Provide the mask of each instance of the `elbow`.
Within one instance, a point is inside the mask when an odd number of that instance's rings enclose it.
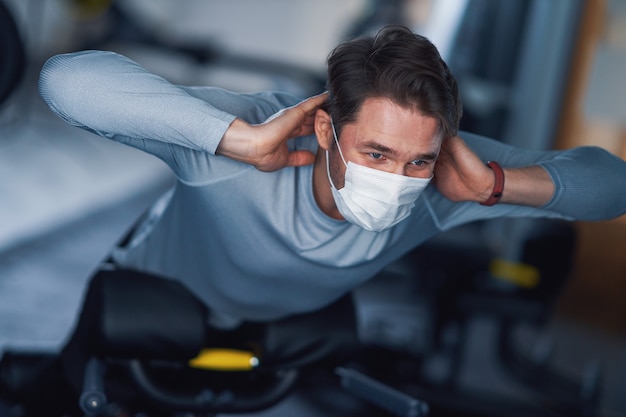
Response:
[[[39,76],[38,89],[39,94],[43,101],[49,106],[52,111],[67,122],[74,124],[70,115],[73,102],[76,98],[74,95],[85,87],[80,85],[82,80],[86,78],[85,70],[76,62],[78,57],[77,53],[73,53],[54,56],[48,59],[43,66]]]
[[[39,95],[52,111],[67,122],[74,125],[81,125],[74,118],[76,112],[80,112],[84,99],[94,92],[102,83],[97,76],[103,71],[100,59],[110,54],[97,51],[83,51],[53,56],[46,61],[41,70],[38,85]]]
[[[65,70],[67,61],[71,58],[69,54],[64,55],[56,55],[48,59],[44,64],[40,72],[39,79],[38,88],[40,96],[45,100],[52,96],[56,90],[54,85],[58,85],[68,71]]]
[[[626,162],[615,155],[600,147],[589,146],[574,148],[564,152],[556,164],[544,164],[545,168],[549,171],[557,190],[552,200],[545,207],[578,220],[585,221],[598,221],[612,219],[626,214]]]
[[[45,101],[56,98],[63,97],[64,94],[58,94],[61,92],[66,92],[76,88],[77,81],[81,78],[85,70],[81,64],[81,53],[71,53],[67,54],[57,55],[50,58],[45,62],[41,70],[39,80],[38,89],[41,96]]]

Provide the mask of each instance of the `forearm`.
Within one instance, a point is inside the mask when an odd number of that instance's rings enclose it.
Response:
[[[504,168],[505,184],[500,203],[536,207],[555,211],[562,215],[580,220],[602,220],[616,217],[626,213],[626,162],[598,148],[578,148],[558,154],[556,158],[525,167]],[[487,193],[484,201],[489,197]],[[493,187],[492,181],[489,187]]]
[[[559,151],[533,151],[512,147],[508,145],[464,132],[463,137],[478,156],[481,163],[491,160],[497,161],[505,170],[505,188],[502,199],[502,203],[512,203],[535,206],[550,194],[545,174],[550,178],[554,188],[548,201],[538,207],[547,212],[551,212],[567,218],[582,220],[600,220],[613,218],[626,213],[626,162],[605,150],[597,147],[580,147]],[[488,178],[480,190],[489,193],[493,188],[493,173],[489,172]],[[516,178],[517,174],[523,174],[535,180],[518,182]],[[529,191],[535,198],[527,198]],[[509,190],[508,186],[515,186]]]
[[[246,158],[247,155],[256,154],[252,148],[258,142],[254,138],[255,133],[253,126],[240,119],[235,119],[223,136],[217,149],[216,148],[216,153],[223,156],[246,163],[254,163],[250,158]]]
[[[505,176],[504,188],[500,202],[501,203],[539,207],[543,206],[549,202],[553,196],[555,191],[555,186],[548,172],[542,167],[534,165],[532,166],[517,168],[504,168],[504,178]],[[494,184],[490,182],[487,188],[488,191],[479,198],[479,202],[486,201],[489,197]]]

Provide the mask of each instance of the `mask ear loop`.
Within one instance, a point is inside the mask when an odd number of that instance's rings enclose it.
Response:
[[[340,155],[341,158],[345,166],[347,167],[347,163],[343,155],[340,145],[339,145],[337,136],[333,121],[332,117],[332,115],[330,119],[331,121],[331,126],[335,142],[336,142]],[[327,158],[327,162],[328,164],[328,160]]]
[[[335,142],[336,142],[342,161],[347,168],[347,164],[344,158],[340,147],[338,141],[333,121],[331,116],[331,126]],[[336,189],[336,188],[333,182],[330,174],[329,163],[329,153],[327,149],[326,152],[326,165],[327,175],[332,188]]]
[[[329,154],[327,149],[326,152],[326,166],[327,176],[331,185],[331,189],[332,188],[336,189],[331,177],[329,167]]]

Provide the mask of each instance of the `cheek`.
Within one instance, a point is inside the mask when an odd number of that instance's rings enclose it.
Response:
[[[334,185],[338,190],[343,188],[345,184],[345,174],[346,168],[342,160],[336,147],[328,153],[329,157],[329,167],[330,175],[332,179]]]

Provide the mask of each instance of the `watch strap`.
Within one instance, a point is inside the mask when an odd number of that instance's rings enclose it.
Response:
[[[481,205],[488,206],[492,206],[498,203],[502,196],[504,188],[505,177],[503,169],[498,162],[494,161],[488,161],[486,165],[494,172],[495,180],[493,189],[491,194],[489,198],[485,201],[480,203]]]

